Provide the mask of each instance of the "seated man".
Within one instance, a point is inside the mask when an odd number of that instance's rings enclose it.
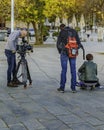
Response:
[[[87,54],[86,56],[86,60],[81,66],[78,70],[79,74],[79,79],[81,82],[80,81],[80,86],[82,86],[82,89],[84,85],[85,87],[85,84],[89,83],[93,85],[95,82],[96,86],[95,84],[96,87],[100,86],[99,81],[99,79],[97,77],[97,64],[93,62],[93,55],[91,54]]]

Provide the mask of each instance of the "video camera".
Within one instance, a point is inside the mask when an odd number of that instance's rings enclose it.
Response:
[[[33,46],[32,46],[29,44],[28,43],[23,37],[22,40],[21,44],[16,46],[16,49],[17,53],[22,54],[23,55],[27,53],[25,52],[31,51],[29,52],[33,52]]]

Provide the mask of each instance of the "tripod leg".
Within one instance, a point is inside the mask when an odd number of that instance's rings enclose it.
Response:
[[[29,80],[30,86],[32,84],[32,80],[30,74],[28,64],[26,60],[26,66],[27,72],[27,76]]]
[[[25,89],[27,86],[27,75],[26,62],[24,59],[21,64],[22,70],[22,81]]]
[[[13,81],[17,80],[17,75],[21,62],[21,60],[20,60],[17,65],[16,71],[13,78]]]

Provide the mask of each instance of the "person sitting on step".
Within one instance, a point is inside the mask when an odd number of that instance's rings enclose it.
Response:
[[[96,85],[94,86],[96,87],[100,86],[98,77],[97,76],[97,64],[93,62],[93,55],[91,54],[87,54],[86,57],[86,61],[84,61],[84,62],[80,67],[78,70],[78,74],[80,82],[79,85],[83,90],[84,88],[85,90],[86,86],[85,84],[90,83],[92,84],[91,88],[95,82]]]

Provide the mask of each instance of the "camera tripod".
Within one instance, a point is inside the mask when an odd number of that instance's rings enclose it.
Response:
[[[22,83],[24,86],[25,89],[27,86],[27,80],[29,80],[29,85],[33,84],[32,83],[31,77],[30,74],[28,65],[27,61],[25,57],[25,54],[24,53],[20,53],[20,56],[21,58],[18,63],[17,66],[14,78],[15,80],[16,76],[17,78],[22,77]],[[19,69],[21,66],[21,72],[20,76],[17,76]]]

